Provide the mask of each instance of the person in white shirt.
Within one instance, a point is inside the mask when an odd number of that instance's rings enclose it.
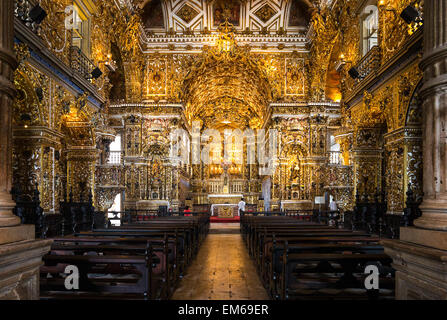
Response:
[[[336,203],[334,199],[333,198],[330,202],[329,207],[330,212],[329,213],[329,217],[330,219],[328,223],[330,226],[337,225],[335,219],[339,218],[338,217],[338,208]]]
[[[338,210],[336,202],[335,203],[334,199],[332,199],[329,206],[330,211],[336,211]]]
[[[238,215],[240,216],[241,211],[245,211],[245,206],[246,204],[243,198],[242,198],[240,202],[238,204]]]

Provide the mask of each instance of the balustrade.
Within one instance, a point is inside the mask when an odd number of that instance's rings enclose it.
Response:
[[[33,32],[37,34],[39,33],[40,25],[34,22],[33,21],[30,17],[30,12],[32,9],[37,3],[35,0],[17,0],[15,1],[14,2],[14,15],[21,21]]]
[[[71,68],[85,79],[89,80],[93,79],[91,74],[95,67],[92,61],[83,53],[79,47],[73,46],[70,49],[70,54]]]
[[[107,161],[108,164],[122,164],[123,162],[123,152],[121,151],[110,151],[108,160]]]
[[[342,165],[342,153],[339,151],[330,151],[329,153],[328,151],[328,155],[329,163],[331,164]]]
[[[348,90],[354,89],[360,82],[371,74],[379,68],[381,63],[381,55],[379,46],[374,46],[354,67],[358,71],[359,77],[355,79],[348,77],[346,81],[346,85]]]
[[[387,213],[387,203],[385,199],[385,195],[377,193],[371,197],[367,195],[360,196],[358,193],[356,196],[356,204],[353,211],[349,211],[344,214],[344,227],[353,230],[364,230],[372,234],[377,234],[384,237],[395,239],[399,238],[400,227],[412,226],[414,220],[418,218],[421,214],[419,207],[420,203],[413,198],[413,193],[409,184],[408,188],[406,206],[402,214],[391,214]]]

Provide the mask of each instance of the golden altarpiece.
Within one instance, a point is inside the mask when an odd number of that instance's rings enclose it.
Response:
[[[2,0],[0,8],[9,7],[15,16],[5,29],[11,29],[16,59],[0,57],[7,68],[0,68],[3,78],[14,82],[15,94],[12,110],[12,162],[13,194],[31,197],[38,191],[44,213],[58,212],[60,203],[69,199],[84,201],[92,197],[97,211],[169,208],[175,211],[188,206],[195,210],[209,209],[213,205],[234,207],[243,196],[250,210],[283,210],[312,207],[333,198],[342,211],[352,209],[356,201],[379,201],[386,204],[388,214],[401,215],[412,191],[417,201],[423,200],[423,216],[414,223],[418,228],[402,228],[401,241],[385,241],[384,245],[400,269],[398,285],[405,289],[421,282],[423,272],[437,268],[437,280],[416,292],[443,292],[445,298],[445,266],[434,260],[428,264],[425,251],[413,261],[422,262],[417,274],[410,270],[413,265],[400,260],[403,252],[412,257],[419,254],[413,249],[419,245],[445,250],[446,217],[436,212],[445,211],[445,192],[430,165],[423,165],[423,159],[442,164],[444,133],[434,132],[433,137],[422,129],[423,119],[432,116],[421,109],[432,110],[445,91],[439,82],[446,72],[434,66],[444,64],[445,43],[436,43],[446,33],[445,18],[441,0],[120,0],[106,1],[84,0]],[[264,130],[267,161],[247,162],[252,141],[244,133]],[[180,131],[186,134],[178,141],[187,150],[207,150],[211,163],[195,162],[174,148],[172,138]],[[38,25],[28,15],[38,1],[48,16]],[[225,150],[224,141],[231,137],[228,130],[242,134],[243,140]],[[8,104],[12,92],[1,89],[2,103]],[[411,5],[413,19],[404,19],[400,14]],[[443,126],[439,117],[432,117],[432,125]],[[7,162],[0,170],[5,177],[9,175]],[[424,241],[412,239],[412,235],[426,234]],[[412,295],[401,289],[399,294],[407,298]],[[3,138],[2,142],[9,148],[9,139]],[[430,146],[431,137],[440,144]],[[273,169],[266,175],[265,166]]]
[[[121,195],[121,209],[150,209],[166,206],[175,210],[186,205],[197,207],[222,203],[236,204],[242,196],[248,204],[259,210],[312,208],[316,197],[332,196],[343,210],[352,208],[356,194],[384,193],[390,212],[402,213],[408,183],[413,184],[416,194],[421,195],[421,127],[417,91],[421,76],[418,67],[421,33],[417,25],[408,26],[392,13],[392,9],[399,10],[409,1],[378,3],[379,34],[378,43],[364,56],[360,51],[358,18],[365,5],[362,1],[321,1],[316,8],[308,1],[205,1],[134,1],[110,2],[46,0],[41,4],[49,14],[37,31],[17,22],[16,51],[20,64],[15,73],[15,84],[18,89],[14,110],[14,185],[30,195],[37,185],[44,210],[51,213],[58,210],[59,202],[73,195],[75,199],[86,199],[91,192],[97,210],[106,210],[111,207],[117,195]],[[225,130],[276,130],[275,156],[268,160],[274,171],[269,175],[262,174],[259,163],[247,164],[247,139],[243,140],[242,147],[230,148],[230,161],[224,161],[224,144],[211,151],[214,162],[210,164],[186,162],[172,153],[171,134],[183,129],[192,141],[194,133],[193,123],[199,123],[201,136],[207,130],[216,130],[225,141]],[[74,30],[64,28],[66,6],[75,3],[89,22],[91,43],[88,51],[73,46]],[[82,62],[92,69],[97,65],[104,74],[95,80],[81,66]],[[348,74],[349,66],[357,66],[364,74],[363,79],[352,79]],[[119,151],[110,151],[110,145],[119,134],[122,146]],[[389,66],[396,58],[403,59],[401,67],[389,73]],[[17,13],[32,2],[16,2],[16,20],[22,19]],[[397,42],[395,29],[405,36]]]

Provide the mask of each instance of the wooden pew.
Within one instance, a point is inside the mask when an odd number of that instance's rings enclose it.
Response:
[[[209,230],[209,218],[205,216],[198,217],[158,217],[154,220],[126,223],[119,227],[98,228],[91,231],[77,232],[70,236],[55,238],[52,249],[44,259],[45,265],[41,268],[42,290],[45,299],[69,296],[73,298],[98,297],[107,297],[119,299],[120,293],[125,298],[160,299],[169,299],[188,264]],[[84,291],[76,293],[68,292],[64,289],[60,274],[64,272],[60,267],[77,262],[82,268],[81,273],[98,272],[99,276],[92,280],[87,278],[82,280]],[[150,246],[150,266],[143,270],[140,262],[141,258],[149,259],[147,246]],[[47,278],[48,271],[53,274],[54,278]],[[93,258],[84,258],[93,254]],[[128,273],[127,278],[122,276]],[[130,259],[128,264],[125,259]]]
[[[183,235],[176,230],[175,231],[165,230],[136,230],[129,229],[125,230],[107,230],[79,233],[73,236],[84,239],[86,238],[99,239],[103,242],[107,239],[120,239],[120,240],[128,238],[133,239],[145,239],[149,240],[154,239],[162,239],[165,237],[169,244],[174,257],[174,272],[181,278],[186,267],[191,261],[193,257],[193,246]],[[138,242],[137,240],[132,242]]]
[[[241,219],[241,231],[249,249],[251,255],[256,261],[264,285],[273,299],[361,299],[384,298],[392,297],[394,280],[393,276],[394,272],[390,265],[391,260],[383,253],[383,248],[378,244],[379,238],[366,232],[355,232],[345,229],[340,229],[330,226],[300,221],[292,221],[290,217],[252,217],[246,216]],[[362,290],[364,276],[362,267],[371,263],[380,265],[382,271],[380,279],[384,286],[380,292]]]
[[[351,253],[347,254],[343,253],[299,253],[289,254],[286,241],[285,253],[282,254],[282,272],[280,276],[281,288],[280,286],[281,299],[307,299],[311,298],[322,299],[341,299],[346,300],[379,298],[379,292],[372,290],[366,290],[363,281],[365,276],[361,277],[367,264],[380,264],[391,265],[391,259],[383,253]],[[394,281],[387,281],[386,275],[381,277],[379,282],[383,291],[385,283],[387,292],[386,298],[393,297]],[[318,273],[318,277],[304,277],[302,273]],[[340,265],[340,269],[333,268],[333,263]],[[297,265],[304,263],[304,267],[297,268]],[[294,278],[293,273],[297,275]]]
[[[152,244],[148,241],[141,247],[131,247],[117,246],[113,251],[108,251],[103,247],[96,244],[95,248],[86,246],[82,247],[78,245],[73,247],[56,244],[49,254],[43,257],[44,265],[41,269],[40,285],[41,289],[41,299],[92,299],[96,298],[105,299],[157,299],[156,286],[157,281],[153,271],[157,263]],[[63,273],[67,265],[75,265],[79,271],[79,290],[70,291],[65,288]],[[121,249],[129,253],[125,255],[120,253]],[[106,252],[111,254],[103,254]]]

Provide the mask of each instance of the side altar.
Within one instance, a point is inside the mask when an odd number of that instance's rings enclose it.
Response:
[[[214,216],[224,218],[230,218],[238,216],[238,204],[244,195],[240,194],[208,194],[208,200],[211,205],[211,215]]]

